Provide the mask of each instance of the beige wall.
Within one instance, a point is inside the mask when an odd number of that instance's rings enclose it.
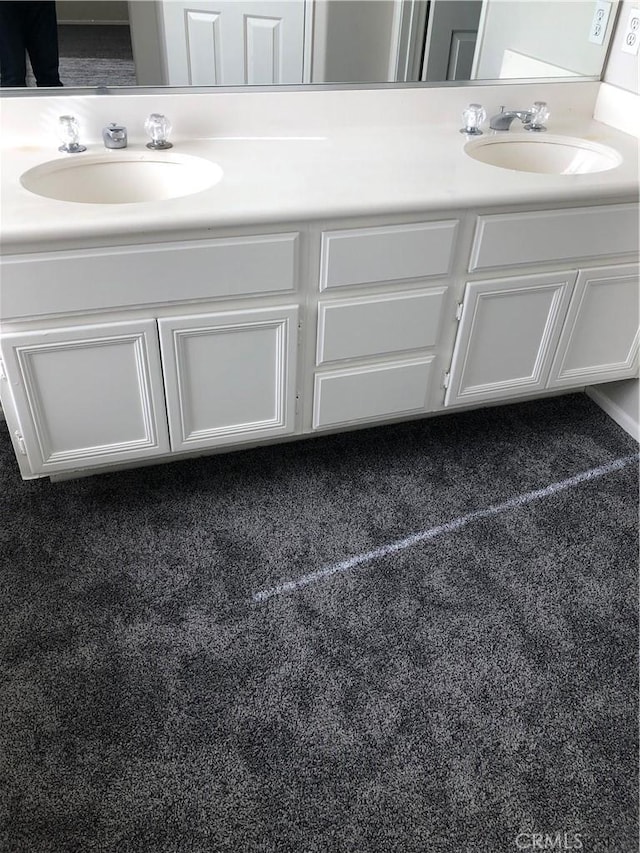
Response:
[[[56,5],[58,22],[63,23],[71,21],[76,22],[121,23],[128,21],[128,3],[124,0],[57,0]]]
[[[600,75],[606,51],[605,47],[591,43],[588,38],[595,7],[593,0],[518,0],[512,3],[501,0],[485,0],[484,19],[484,31],[476,77],[480,79],[499,79],[503,53],[506,48],[581,75],[591,76]],[[611,20],[608,26],[609,31],[612,26]]]
[[[390,39],[395,4],[389,0],[318,0],[315,12],[319,27],[314,46],[314,69],[311,80],[325,82],[378,82],[388,80],[389,67]]]
[[[622,0],[617,21],[616,29],[614,33],[604,74],[604,81],[640,95],[640,55],[632,55],[621,50],[629,14],[632,9],[640,10],[640,3],[629,0]]]

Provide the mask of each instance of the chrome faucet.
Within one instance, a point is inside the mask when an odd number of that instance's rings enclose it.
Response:
[[[500,112],[492,117],[490,121],[490,128],[494,130],[503,131],[508,131],[514,119],[517,118],[522,122],[525,130],[539,132],[547,130],[543,123],[550,115],[546,102],[536,101],[531,109],[527,110],[508,110],[501,106]]]
[[[109,125],[103,128],[102,135],[105,147],[109,149],[121,149],[127,147],[127,131],[126,127],[111,122]]]

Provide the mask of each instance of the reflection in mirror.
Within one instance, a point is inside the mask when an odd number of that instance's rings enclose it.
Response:
[[[129,0],[57,0],[61,79],[65,86],[218,86],[326,83],[429,83],[544,78],[600,77],[619,2],[604,3],[593,0]],[[596,19],[597,8],[609,6],[609,13]]]

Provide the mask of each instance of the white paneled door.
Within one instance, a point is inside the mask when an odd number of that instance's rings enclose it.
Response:
[[[432,0],[429,4],[429,13],[422,75],[421,80],[436,82],[443,81],[470,80],[482,4],[479,0]]]
[[[305,0],[235,0],[184,2],[180,0],[165,0],[160,3],[162,36],[168,85],[245,85],[300,84],[303,80],[305,25]]]

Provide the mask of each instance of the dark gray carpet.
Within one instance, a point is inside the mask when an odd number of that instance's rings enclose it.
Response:
[[[58,32],[60,77],[65,87],[94,87],[103,86],[110,87],[133,86],[137,83],[131,43],[129,27],[118,25],[58,25]],[[29,86],[35,84],[31,73],[28,79]]]
[[[20,481],[3,426],[0,436],[0,492],[4,506],[2,531],[0,733],[0,849],[5,853],[388,853],[504,853],[533,848],[532,832],[548,834],[554,850],[637,851],[637,564],[637,468],[635,464],[551,496],[258,605],[249,603],[254,592],[636,452],[638,446],[582,394],[562,397],[58,484]]]
[[[59,52],[61,56],[81,59],[90,59],[97,58],[117,60],[133,60],[130,32],[129,26],[122,25],[60,24],[58,28],[58,34]]]

